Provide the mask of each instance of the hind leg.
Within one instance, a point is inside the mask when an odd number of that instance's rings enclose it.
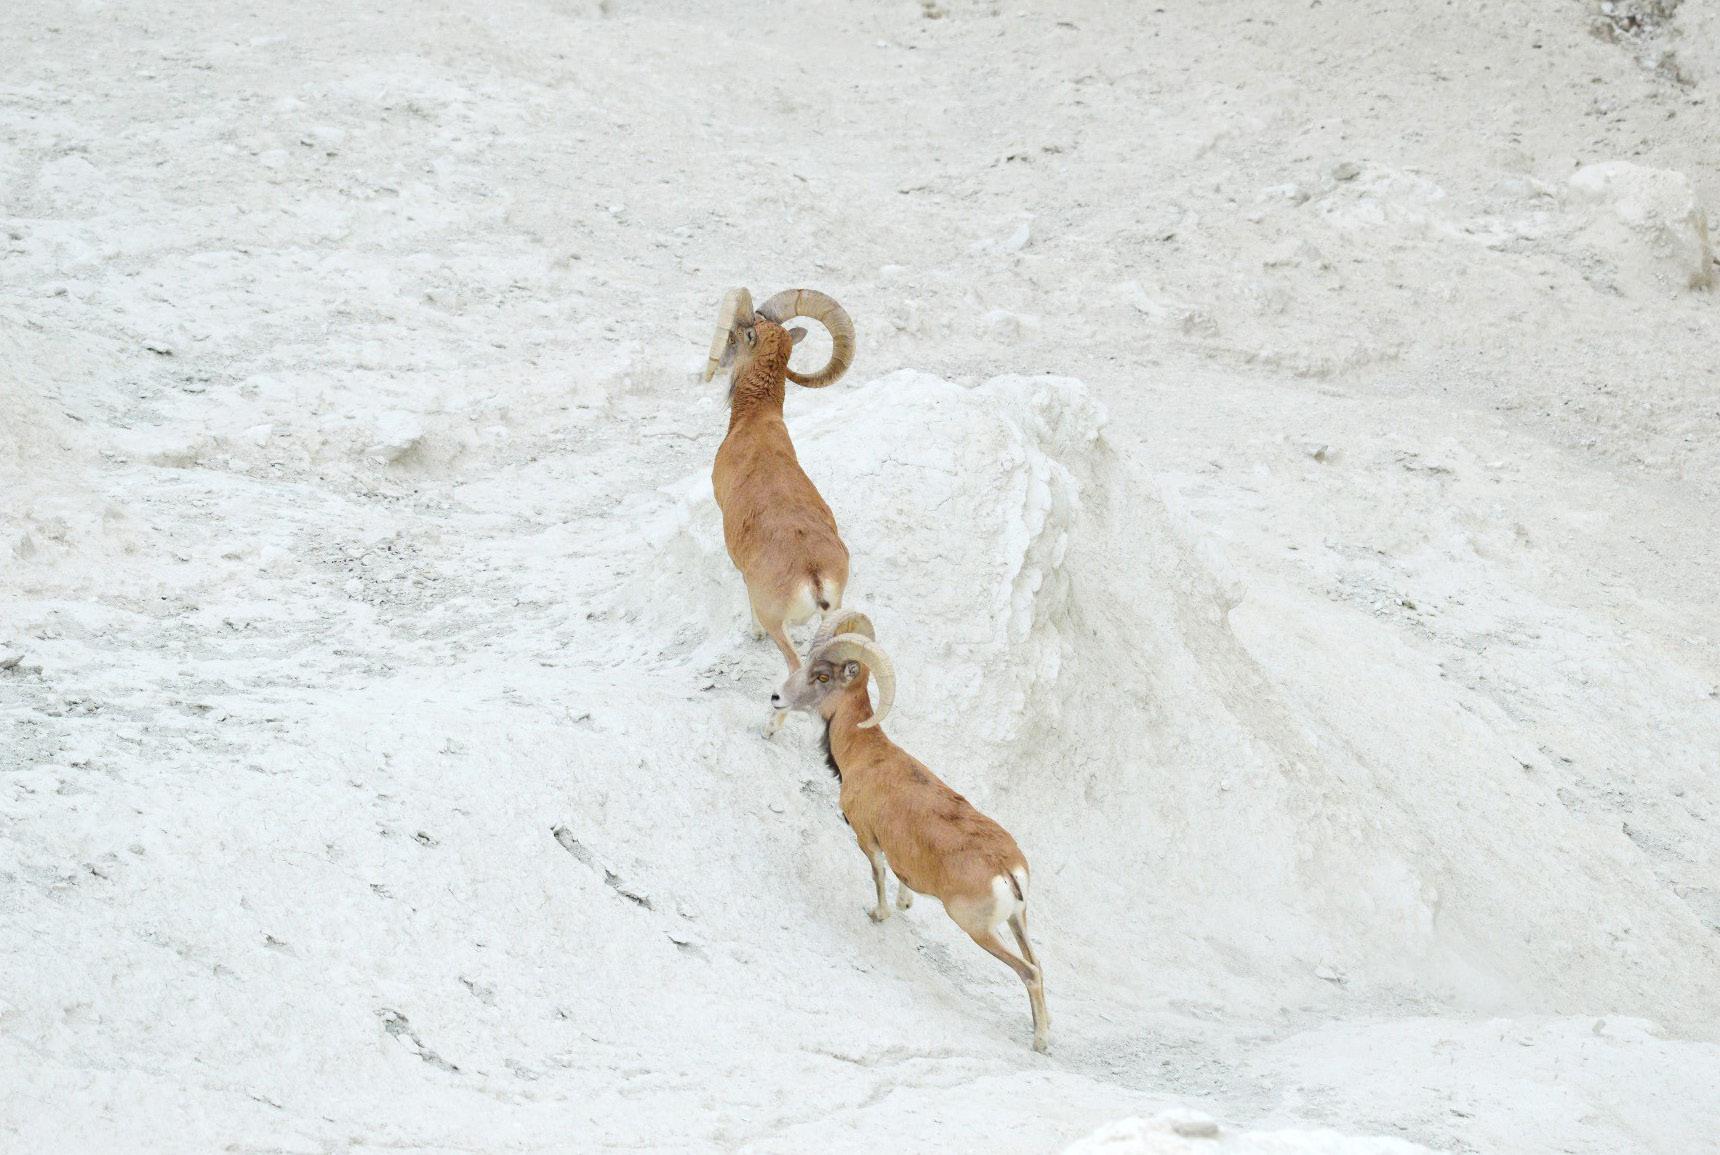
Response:
[[[773,640],[783,655],[792,674],[802,664],[784,628],[783,615],[780,608],[762,604],[757,597],[750,597],[754,620],[762,631]],[[787,710],[772,710],[762,729],[763,737],[770,738],[781,729],[787,718]]]
[[[760,613],[755,606],[755,614],[763,629],[783,654],[791,673],[800,668],[801,662],[786,631],[783,618],[779,615]]]
[[[1049,1017],[1045,1005],[1041,972],[1026,941],[1025,922],[1023,916],[1024,904],[1008,893],[1006,880],[1000,876],[993,880],[993,893],[985,898],[945,900],[945,907],[950,916],[978,945],[1010,967],[1022,981],[1029,995],[1033,1026],[1033,1049],[1043,1054],[1048,1048]],[[1007,918],[1022,948],[1021,957],[1010,951],[997,934],[998,924]]]
[[[753,618],[759,629],[776,644],[787,662],[790,673],[799,668],[801,662],[786,632],[785,623],[792,614],[793,606],[783,604],[766,590],[749,585],[748,592]]]
[[[1049,1018],[1045,1005],[1041,973],[1038,967],[1009,951],[991,927],[977,931],[966,926],[962,927],[978,945],[1010,967],[1026,986],[1029,995],[1033,1026],[1033,1050],[1044,1054],[1048,1049]]]
[[[1009,917],[1007,921],[1020,950],[1022,957],[1029,963],[1037,967],[1039,965],[1027,937],[1025,917],[1025,905],[1017,908],[1016,912]]]
[[[1043,971],[1038,963],[1027,936],[1024,904],[1008,920],[1008,924],[1026,962],[1033,967],[1036,973],[1036,981],[1028,986],[1035,1025],[1036,1048],[1040,1049],[1039,1044],[1049,1030],[1050,1018],[1045,1003],[1043,988]]]
[[[791,673],[798,669],[801,663],[780,621],[766,625],[767,632],[776,643],[787,661]],[[781,729],[787,718],[788,710],[773,709],[763,728],[763,733],[766,738],[770,738]]]

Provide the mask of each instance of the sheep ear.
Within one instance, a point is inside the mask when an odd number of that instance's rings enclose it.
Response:
[[[843,685],[851,684],[860,674],[860,665],[857,661],[849,660],[842,666],[841,677]]]
[[[787,330],[791,340],[791,345],[798,345],[806,336],[808,331],[803,327],[796,326]]]

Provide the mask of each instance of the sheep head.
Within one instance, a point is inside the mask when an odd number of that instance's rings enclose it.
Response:
[[[801,667],[790,675],[771,700],[777,709],[813,712],[828,718],[835,707],[835,695],[851,686],[869,669],[878,685],[878,704],[873,716],[860,723],[860,728],[877,727],[892,708],[895,686],[893,664],[875,640],[875,631],[866,615],[850,610],[840,610],[828,616],[820,628]]]
[[[735,287],[724,296],[703,379],[709,382],[721,368],[733,367],[737,375],[762,351],[774,349],[777,339],[772,331],[782,331],[790,344],[797,343],[806,335],[803,328],[785,328],[788,321],[796,317],[806,317],[822,324],[832,336],[832,351],[828,363],[816,373],[805,375],[785,366],[786,378],[809,388],[825,387],[841,377],[853,360],[855,341],[853,323],[844,309],[833,298],[811,289],[784,290],[768,299],[755,312],[749,290]]]

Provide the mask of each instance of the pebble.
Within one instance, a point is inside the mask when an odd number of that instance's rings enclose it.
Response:
[[[1003,338],[1010,339],[1019,338],[1032,322],[1022,315],[1002,309],[995,309],[987,312],[981,319],[980,331],[984,335],[994,338]]]
[[[417,447],[425,433],[423,424],[416,415],[399,411],[391,411],[379,415],[375,422],[375,444],[370,452],[378,454],[387,462],[396,462]]]
[[[1352,181],[1359,176],[1361,171],[1360,167],[1352,162],[1347,161],[1340,163],[1333,168],[1332,173],[1333,178],[1340,182]]]
[[[1217,1138],[1220,1133],[1219,1124],[1211,1117],[1195,1110],[1184,1108],[1174,1108],[1160,1113],[1154,1118],[1156,1122],[1167,1128],[1176,1135],[1187,1138]]]
[[[1010,236],[998,245],[998,251],[1007,253],[1019,251],[1026,247],[1031,238],[1031,228],[1029,222],[1022,222]]]

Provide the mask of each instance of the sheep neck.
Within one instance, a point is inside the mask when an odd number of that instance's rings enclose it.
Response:
[[[830,763],[839,780],[843,777],[843,766],[853,767],[858,764],[866,753],[889,744],[881,728],[877,727],[862,729],[859,724],[874,716],[866,686],[868,679],[863,676],[840,693],[834,708],[826,720],[825,742]]]

